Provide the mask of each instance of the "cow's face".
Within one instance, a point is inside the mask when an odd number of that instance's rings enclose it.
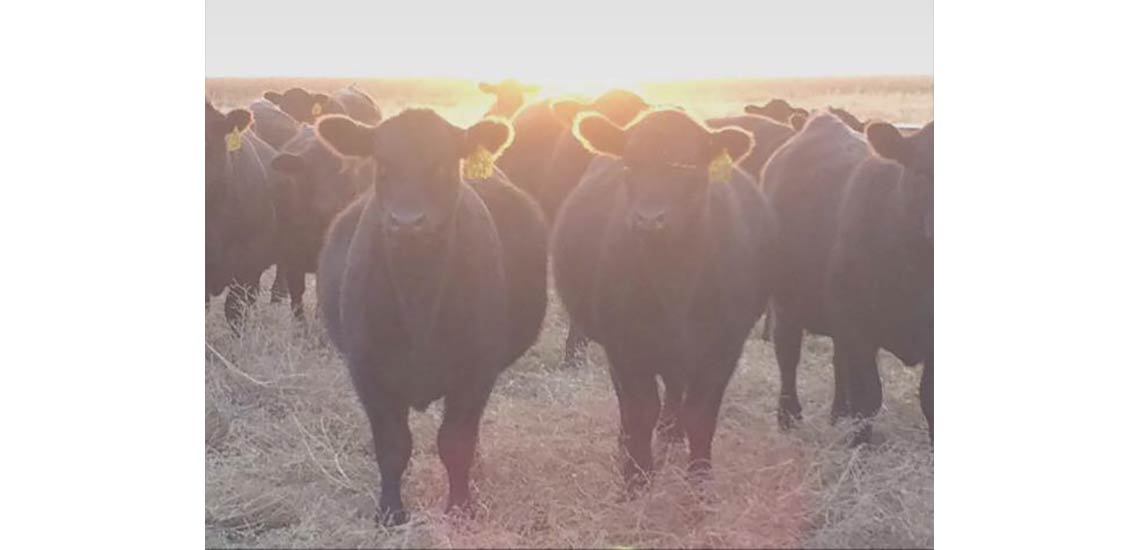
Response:
[[[372,158],[375,163],[374,189],[381,205],[384,231],[393,238],[411,239],[436,235],[449,224],[456,207],[461,191],[460,161],[484,149],[489,162],[497,157],[510,141],[513,132],[507,123],[491,119],[483,120],[466,129],[455,127],[433,111],[416,109],[406,111],[373,127],[362,125],[345,117],[335,116],[322,119],[318,127],[319,135],[341,154]]]
[[[652,111],[623,130],[605,117],[595,115],[580,118],[576,126],[576,134],[585,146],[599,153],[620,157],[624,171],[624,182],[628,195],[626,218],[630,228],[644,239],[654,241],[672,241],[693,229],[697,220],[704,212],[710,185],[720,185],[724,182],[714,181],[717,171],[730,174],[735,162],[748,153],[752,146],[752,136],[743,130],[732,127],[712,131],[682,112],[674,110]],[[709,168],[720,163],[719,170]]]
[[[300,88],[292,88],[283,93],[271,92],[265,92],[263,97],[276,105],[283,111],[299,122],[313,124],[318,117],[330,110],[330,98],[324,93],[311,93]]]
[[[869,142],[877,155],[897,162],[903,166],[904,170],[903,178],[909,210],[914,214],[915,223],[920,226],[921,233],[929,243],[933,244],[934,220],[934,129],[933,122],[928,123],[919,131],[909,136],[904,136],[891,124],[880,122],[867,124],[866,133]]]

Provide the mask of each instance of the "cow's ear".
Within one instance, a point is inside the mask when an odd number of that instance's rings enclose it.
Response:
[[[311,96],[315,103],[322,104],[322,105],[327,104],[329,100],[329,95],[322,93],[316,93]]]
[[[763,109],[755,104],[750,104],[746,106],[745,105],[744,110],[746,114],[763,115]]]
[[[273,158],[270,165],[273,169],[283,173],[292,174],[300,173],[304,171],[305,165],[303,158],[294,154],[286,153],[282,153]]]
[[[801,131],[806,122],[806,116],[800,113],[796,113],[791,116],[789,123],[793,128],[797,132]]]
[[[476,151],[481,147],[491,154],[491,158],[497,158],[510,143],[513,138],[513,129],[509,122],[497,117],[492,117],[481,120],[466,130],[464,138],[463,155],[465,157]]]
[[[497,94],[498,90],[496,86],[490,83],[484,82],[480,82],[478,85],[480,91],[484,93],[493,95]]]
[[[747,155],[753,146],[754,140],[750,133],[737,127],[728,126],[711,132],[709,154],[711,159],[722,152],[727,152],[730,158],[735,161]]]
[[[578,118],[574,125],[574,133],[580,143],[589,150],[597,153],[620,157],[624,152],[626,137],[625,131],[603,116],[599,115],[591,115]]]
[[[247,109],[235,109],[226,114],[226,121],[227,131],[237,130],[238,132],[242,132],[249,126],[252,121],[252,114]]]
[[[866,126],[865,134],[874,152],[879,156],[904,164],[910,159],[910,145],[893,125],[885,122],[874,122]]]
[[[577,115],[585,109],[586,105],[578,101],[572,100],[555,101],[549,106],[554,116],[562,126],[568,128],[572,126]]]
[[[318,124],[318,134],[332,149],[345,156],[368,157],[373,154],[373,137],[375,128],[360,124],[347,117],[336,115],[322,118]]]
[[[263,96],[265,99],[275,104],[275,105],[279,105],[283,99],[283,95],[280,93],[272,91],[268,91],[263,94]]]

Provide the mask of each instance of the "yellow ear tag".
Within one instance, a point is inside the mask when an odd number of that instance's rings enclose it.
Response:
[[[733,161],[726,149],[722,150],[720,154],[711,161],[708,167],[709,182],[724,183],[729,181],[731,177],[733,169]]]
[[[227,151],[232,152],[240,150],[242,146],[242,133],[239,129],[235,129],[226,135],[226,145]]]
[[[494,159],[491,153],[484,146],[479,146],[475,151],[463,159],[463,175],[466,180],[484,180],[490,178],[493,173],[494,165]]]
[[[315,102],[311,110],[312,116],[316,117],[320,116],[322,112],[322,108],[321,104]]]

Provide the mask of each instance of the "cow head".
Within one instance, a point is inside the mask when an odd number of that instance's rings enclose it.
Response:
[[[205,105],[205,178],[207,205],[208,209],[219,204],[224,197],[226,187],[225,182],[226,167],[228,163],[229,150],[232,146],[228,141],[237,139],[240,145],[240,134],[248,128],[252,120],[252,114],[244,109],[235,109],[223,115],[208,100]]]
[[[526,96],[536,94],[541,88],[534,85],[525,85],[514,79],[509,79],[497,84],[483,82],[479,83],[479,89],[483,92],[496,97],[496,101],[488,112],[488,116],[497,116],[507,118],[513,117],[516,112],[522,107],[525,102]]]
[[[766,117],[781,123],[788,124],[793,114],[800,114],[807,118],[809,114],[805,109],[793,107],[786,101],[782,99],[773,99],[763,106],[749,105],[744,109],[747,114],[752,114]]]
[[[413,108],[373,126],[362,125],[346,117],[336,116],[323,118],[318,125],[319,136],[344,156],[371,157],[375,161],[374,189],[382,207],[383,223],[386,233],[397,238],[411,238],[438,234],[449,225],[459,200],[461,188],[460,164],[462,159],[481,154],[489,162],[494,160],[510,142],[513,132],[509,124],[501,120],[485,119],[466,129],[455,127],[432,110]]]
[[[625,127],[650,107],[641,97],[631,92],[619,89],[607,92],[595,99],[592,105],[592,109],[600,113],[620,127]]]
[[[596,112],[604,116],[619,127],[625,127],[644,112],[649,109],[649,105],[636,94],[623,90],[612,90],[600,96],[590,103],[585,103],[572,99],[552,102],[550,108],[555,118],[566,128],[571,128],[578,114],[585,112]]]
[[[328,222],[372,181],[363,181],[365,172],[355,159],[344,159],[317,137],[316,132],[311,126],[304,126],[299,134],[293,138],[271,162],[270,167],[281,176],[278,187],[285,206],[294,211],[302,211],[304,221],[323,225]]]
[[[929,242],[933,242],[934,191],[933,187],[934,159],[934,129],[933,122],[928,123],[920,130],[909,136],[903,136],[895,126],[884,122],[874,122],[866,125],[866,136],[876,155],[900,163],[903,168],[903,184],[908,197],[909,211],[916,215],[916,224],[921,224],[921,232]]]
[[[749,132],[733,127],[711,130],[679,110],[667,109],[649,112],[623,129],[605,117],[597,115],[583,116],[576,122],[575,133],[584,146],[597,153],[619,157],[624,169],[624,180],[628,194],[627,221],[633,230],[645,237],[671,239],[692,229],[706,207],[710,185],[723,184],[714,180],[730,176],[736,161],[746,155],[754,144]]]
[[[292,88],[283,93],[269,91],[264,93],[263,97],[276,105],[283,111],[299,122],[313,124],[318,117],[329,111],[332,106],[328,95],[321,93],[312,93],[300,88]]]

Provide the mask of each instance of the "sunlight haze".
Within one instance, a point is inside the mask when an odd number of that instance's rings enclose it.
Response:
[[[206,16],[206,77],[435,77],[493,79],[515,76],[573,92],[589,92],[600,87],[650,80],[908,74],[933,74],[933,2],[908,0],[740,2],[709,1],[671,6],[664,3],[652,12],[611,1],[543,2],[482,1],[463,4],[433,1],[392,3],[336,0],[318,3],[258,0],[223,2],[208,0]]]

